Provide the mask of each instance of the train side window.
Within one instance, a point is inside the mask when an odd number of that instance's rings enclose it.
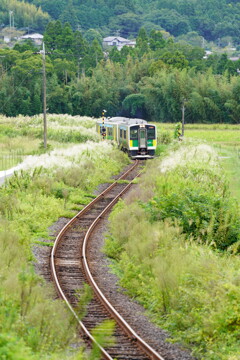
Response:
[[[126,139],[126,130],[124,130],[124,139]]]
[[[113,135],[113,129],[109,127],[108,128],[108,135],[111,136]]]
[[[120,129],[120,138],[122,138],[122,129]]]

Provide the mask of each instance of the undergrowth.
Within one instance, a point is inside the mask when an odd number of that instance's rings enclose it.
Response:
[[[74,149],[55,150],[47,154],[32,158],[22,164],[22,169],[9,178],[0,189],[0,338],[0,359],[24,360],[37,359],[67,359],[72,360],[95,359],[99,358],[98,350],[94,349],[87,355],[81,350],[76,350],[76,346],[69,346],[76,343],[76,323],[61,301],[52,300],[54,297],[52,291],[34,271],[32,264],[35,260],[32,254],[32,246],[51,246],[53,240],[48,233],[48,227],[61,217],[66,216],[73,217],[77,211],[94,198],[94,191],[98,185],[109,180],[112,175],[117,173],[130,162],[127,156],[120,152],[111,145],[106,143],[89,143],[84,146],[76,145]],[[99,341],[103,344],[112,340],[113,323],[106,323],[101,326],[104,336],[100,336]]]
[[[145,175],[139,182],[139,189],[132,193],[125,202],[121,201],[115,208],[110,217],[109,232],[106,239],[105,250],[108,256],[114,259],[113,267],[120,278],[121,285],[147,309],[150,317],[160,326],[170,331],[174,341],[185,344],[197,358],[207,360],[237,360],[240,355],[239,349],[240,309],[240,281],[239,274],[240,260],[238,255],[240,238],[239,206],[231,197],[216,155],[209,146],[181,146],[169,156],[149,163]]]

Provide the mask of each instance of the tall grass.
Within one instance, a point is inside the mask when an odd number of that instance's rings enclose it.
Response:
[[[17,118],[8,118],[0,115],[0,171],[5,170],[21,162],[24,156],[27,155],[39,154],[44,150],[42,146],[43,132],[43,124],[42,115],[31,117],[18,116]],[[65,115],[49,115],[47,117],[47,125],[48,131],[47,135],[48,143],[52,149],[66,146],[67,145],[75,143],[83,143],[89,140],[97,142],[99,138],[95,130],[95,120],[88,117],[84,117]],[[16,155],[20,153],[21,157]]]
[[[72,349],[70,345],[76,343],[76,323],[60,301],[53,301],[53,291],[34,272],[32,264],[34,260],[31,249],[34,244],[43,244],[50,245],[52,240],[48,233],[48,227],[54,223],[59,217],[66,216],[71,217],[94,197],[93,192],[100,183],[108,181],[112,175],[118,173],[129,161],[128,157],[108,142],[89,142],[83,144],[69,143],[67,147],[58,142],[58,147],[38,156],[32,148],[33,155],[23,159],[22,163],[15,167],[15,172],[0,189],[0,336],[0,358],[17,360],[42,359],[61,359],[82,360],[88,356],[81,350],[76,350],[75,344]],[[6,118],[7,126],[17,132],[27,125],[39,126],[39,118],[20,118],[16,120],[16,130],[10,120]],[[111,341],[113,323],[102,325],[102,331],[110,336],[100,336],[99,341],[103,343]],[[88,358],[98,359],[97,349],[93,349]],[[61,116],[61,128],[65,122],[68,128],[67,117]],[[7,139],[2,146],[2,151],[7,151]],[[52,116],[55,122],[57,127],[58,116]],[[73,119],[75,125],[80,119]],[[23,143],[25,152],[28,145]],[[17,152],[19,143],[15,143]],[[85,118],[86,126],[90,125]],[[19,139],[17,135],[12,141]],[[95,122],[90,119],[90,124]],[[25,140],[29,136],[28,131]]]
[[[240,175],[239,171],[240,167],[239,165],[240,159],[240,125],[220,124],[185,124],[185,130],[184,143],[194,142],[199,141],[197,142],[208,144],[215,148],[221,161],[223,167],[227,174],[232,194],[240,201]],[[158,135],[159,139],[157,151],[158,156],[164,151],[165,147],[162,141],[162,136],[167,133],[173,138],[175,124],[161,124],[157,123],[158,131]]]
[[[105,250],[109,256],[115,259],[115,269],[121,277],[120,282],[134,298],[139,300],[147,309],[153,321],[171,332],[173,340],[185,344],[197,358],[208,360],[223,360],[236,359],[240,356],[239,347],[240,308],[238,299],[240,295],[239,271],[240,261],[235,252],[239,249],[240,232],[239,219],[239,207],[231,198],[216,153],[208,146],[181,146],[163,159],[151,162],[147,168],[147,174],[140,182],[140,190],[132,193],[129,199],[118,204],[111,216],[109,232],[106,241]],[[232,243],[236,245],[234,249]],[[229,249],[224,251],[219,249]]]

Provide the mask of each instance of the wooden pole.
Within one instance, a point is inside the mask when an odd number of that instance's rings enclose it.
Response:
[[[44,132],[44,147],[46,150],[47,146],[47,120],[46,111],[47,107],[46,98],[46,64],[45,49],[45,45],[43,41],[42,61],[43,59],[43,114]]]

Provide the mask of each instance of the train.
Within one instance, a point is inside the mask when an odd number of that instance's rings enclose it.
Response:
[[[129,155],[133,159],[149,158],[153,158],[155,154],[157,143],[157,132],[155,124],[148,124],[147,121],[142,119],[121,117],[111,117],[113,118],[102,119],[97,121],[96,126],[96,130],[102,137],[107,139],[116,141],[119,147]]]

